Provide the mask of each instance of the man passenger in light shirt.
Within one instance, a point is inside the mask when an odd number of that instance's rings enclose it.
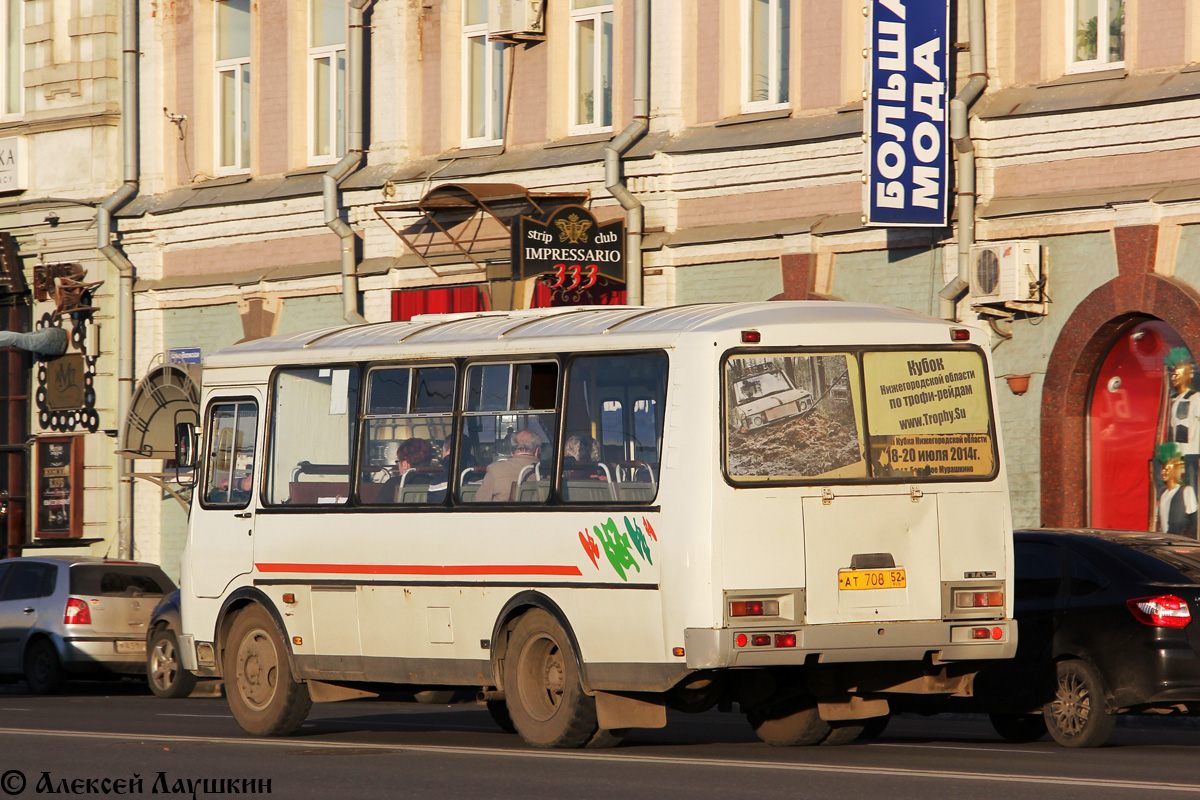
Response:
[[[524,428],[513,435],[512,458],[492,463],[487,468],[485,476],[474,498],[475,502],[508,502],[512,497],[512,490],[523,469],[538,463],[541,440],[538,435]]]

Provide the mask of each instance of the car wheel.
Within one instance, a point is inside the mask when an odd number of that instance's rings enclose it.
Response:
[[[584,693],[579,678],[576,661],[567,636],[561,625],[543,610],[532,610],[520,618],[511,636],[505,661],[504,689],[508,710],[515,728],[525,741],[536,747],[555,748],[579,748],[589,744],[599,729],[594,699]]]
[[[149,686],[154,695],[163,698],[180,698],[189,696],[197,684],[196,676],[183,668],[180,662],[176,634],[168,627],[159,627],[151,638],[147,661],[147,675]]]
[[[306,718],[312,704],[307,684],[293,680],[286,646],[275,622],[261,606],[253,605],[237,614],[224,647],[225,658],[223,672],[229,706],[239,725],[249,733],[260,736],[286,736],[296,731]]]
[[[1028,743],[1037,741],[1044,737],[1047,731],[1046,717],[1041,714],[1018,714],[994,713],[989,715],[992,726],[1000,737],[1009,742],[1018,743]]]
[[[1052,698],[1044,707],[1044,719],[1051,735],[1061,746],[1075,748],[1095,747],[1105,744],[1115,725],[1116,715],[1108,711],[1103,683],[1096,669],[1082,660],[1070,660],[1057,663]]]
[[[65,673],[53,643],[47,639],[41,638],[33,642],[27,651],[24,666],[24,676],[30,691],[35,694],[51,694],[57,692],[65,682]]]

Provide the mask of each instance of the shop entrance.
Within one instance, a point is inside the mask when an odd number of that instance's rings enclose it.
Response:
[[[1088,415],[1089,524],[1095,527],[1141,530],[1164,529],[1172,498],[1165,496],[1164,467],[1172,458],[1194,451],[1200,454],[1200,425],[1192,434],[1187,423],[1188,415],[1200,417],[1200,394],[1190,389],[1191,357],[1178,333],[1164,322],[1150,319],[1125,330],[1115,342],[1101,364],[1091,391]],[[1191,508],[1190,529],[1177,532],[1195,536],[1194,470],[1179,468],[1179,473],[1193,472],[1190,487],[1180,487],[1176,510]],[[1200,461],[1199,456],[1183,461]],[[1182,413],[1181,421],[1171,419]]]
[[[0,349],[0,430],[0,530],[4,546],[0,553],[0,557],[20,556],[20,547],[25,541],[26,515],[28,508],[28,452],[26,444],[28,436],[30,370],[31,357],[27,351],[13,347]],[[8,295],[6,304],[0,299],[0,321],[8,331],[25,332],[30,331],[30,316],[26,296]]]

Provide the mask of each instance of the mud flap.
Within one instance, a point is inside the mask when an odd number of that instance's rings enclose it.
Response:
[[[653,702],[632,697],[605,692],[596,692],[595,696],[598,721],[600,729],[611,730],[629,728],[661,728],[666,726],[666,707],[661,701]]]

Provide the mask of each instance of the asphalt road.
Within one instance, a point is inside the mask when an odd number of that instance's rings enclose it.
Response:
[[[538,751],[497,729],[482,706],[471,703],[436,707],[401,701],[361,701],[316,706],[299,735],[286,739],[256,739],[242,733],[221,698],[159,700],[132,683],[72,685],[66,693],[50,697],[30,696],[17,687],[0,692],[0,798],[54,796],[215,797],[232,793],[287,798],[595,798],[629,800],[675,798],[958,798],[1113,798],[1200,797],[1200,728],[1189,719],[1140,719],[1119,725],[1108,747],[1087,751],[1067,751],[1048,740],[1020,746],[999,741],[984,718],[957,716],[922,717],[897,715],[880,738],[841,747],[773,748],[758,742],[741,714],[712,712],[699,715],[671,714],[666,729],[633,732],[619,748],[599,751]]]

